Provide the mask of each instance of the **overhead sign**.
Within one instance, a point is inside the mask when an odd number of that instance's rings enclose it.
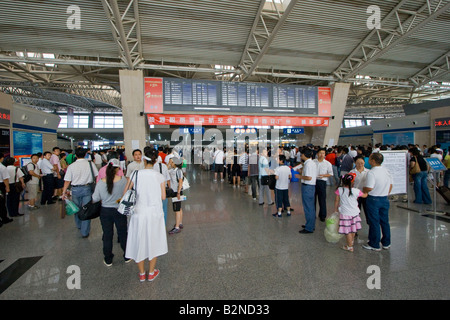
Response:
[[[163,113],[154,111],[160,109],[165,111],[186,113],[195,112],[217,112],[234,114],[239,113],[277,114],[296,115],[315,115],[331,117],[331,89],[327,87],[322,87],[299,85],[226,81],[189,79],[167,78],[153,78],[145,77],[145,98],[150,100],[145,102],[145,113]]]
[[[150,114],[153,113],[163,113],[163,78],[159,78],[145,77],[144,80],[144,113]]]
[[[283,134],[304,134],[304,128],[284,128],[283,130]]]
[[[0,108],[0,123],[1,125],[5,125],[9,126],[10,124],[10,110],[2,108]]]
[[[448,118],[443,118],[435,119],[434,126],[437,128],[446,127],[450,127],[450,117],[446,117]]]
[[[236,128],[234,131],[235,133],[240,134],[244,134],[257,133],[257,132],[256,128]]]
[[[148,125],[191,125],[214,126],[239,126],[243,125],[248,126],[316,126],[325,127],[329,125],[329,118],[311,117],[294,117],[272,116],[260,116],[212,115],[176,114],[148,114]]]
[[[205,130],[205,128],[203,127],[198,128],[194,127],[180,127],[179,130],[180,130],[180,134],[192,134],[199,133],[204,134]]]

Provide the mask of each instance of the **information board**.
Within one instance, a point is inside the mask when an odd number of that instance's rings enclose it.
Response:
[[[407,160],[407,150],[394,150],[392,151],[380,151],[384,158],[382,165],[382,167],[386,168],[390,173],[392,177],[393,181],[393,186],[390,195],[401,194],[407,194],[407,189],[409,176]]]
[[[247,113],[299,115],[318,115],[319,111],[327,108],[329,100],[323,98],[319,99],[319,90],[329,93],[329,87],[320,87],[296,85],[289,85],[266,83],[188,79],[168,78],[162,78],[164,112],[200,112],[206,110],[232,114]],[[145,84],[155,90],[159,87],[154,83],[156,78],[145,78]],[[146,92],[146,98],[160,97],[159,95]],[[330,116],[329,112],[321,112],[320,116]],[[151,112],[144,113],[155,113],[152,108],[148,107]],[[153,104],[149,100],[148,105],[152,106]]]

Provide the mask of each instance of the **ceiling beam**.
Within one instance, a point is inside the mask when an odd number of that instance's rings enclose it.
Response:
[[[408,11],[400,9],[407,2],[403,0],[382,20],[380,29],[374,28],[357,46],[351,53],[339,66],[333,73],[341,80],[347,80],[351,77],[357,75],[362,70],[377,59],[419,30],[424,26],[435,19],[440,15],[450,9],[450,2],[438,1],[434,1],[436,7],[432,8],[432,0],[428,0],[416,11]],[[398,27],[394,29],[383,28],[383,25],[387,25],[395,23]],[[403,22],[400,21],[400,16],[406,14],[410,16]],[[388,34],[382,40],[382,34]],[[379,44],[374,46],[374,42]]]
[[[286,8],[281,12],[278,8],[278,3],[272,2],[277,14],[265,14],[264,9],[265,1],[261,1],[253,25],[243,52],[239,66],[243,73],[240,80],[244,80],[251,76],[264,56],[273,41],[295,6],[298,0],[290,0],[290,1]],[[269,30],[269,24],[265,21],[270,19],[278,20],[272,30]]]

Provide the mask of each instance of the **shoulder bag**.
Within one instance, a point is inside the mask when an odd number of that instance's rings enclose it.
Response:
[[[411,175],[416,174],[421,172],[420,165],[419,165],[417,157],[415,157],[415,163],[414,167],[410,169],[410,173]]]
[[[96,218],[100,216],[101,206],[101,201],[100,201],[93,203],[92,200],[91,200],[78,211],[78,218],[83,221],[86,220],[90,220]]]
[[[136,175],[136,182],[133,187],[134,188],[129,188],[130,184],[129,183],[128,189],[125,194],[122,198],[119,204],[119,206],[117,210],[120,214],[126,215],[128,216],[133,214],[134,212],[134,208],[136,201],[136,192],[138,176],[138,170],[135,170],[132,175],[130,179],[130,182],[133,180],[133,175]]]
[[[92,168],[92,164],[91,161],[88,161],[92,177],[92,179],[93,181],[89,184],[91,189],[91,193],[94,193],[96,185],[96,179]]]

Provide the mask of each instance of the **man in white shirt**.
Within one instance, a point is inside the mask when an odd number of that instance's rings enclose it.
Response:
[[[318,199],[320,209],[319,210],[319,217],[320,221],[324,222],[326,218],[327,214],[326,199],[326,190],[327,182],[329,177],[333,176],[333,169],[331,163],[325,159],[326,149],[320,148],[317,154],[317,159],[313,160],[316,165],[318,170],[317,172],[317,176],[315,188],[315,195],[316,199],[315,204],[316,204]]]
[[[28,197],[29,201],[28,203],[28,207],[30,210],[34,210],[40,208],[35,204],[36,202],[40,179],[41,179],[40,170],[37,164],[39,159],[39,157],[36,153],[31,156],[31,162],[29,162],[26,166],[28,172],[31,176],[31,180],[30,180],[26,183],[27,187]]]
[[[368,236],[369,240],[367,244],[362,247],[368,250],[380,251],[380,240],[383,249],[388,250],[391,244],[391,238],[389,220],[389,208],[390,206],[388,197],[392,189],[393,180],[391,175],[388,170],[381,166],[384,158],[382,153],[372,153],[369,158],[369,163],[371,166],[371,170],[367,173],[365,186],[362,191],[369,194],[366,201],[367,216],[369,227],[369,232]],[[382,232],[383,237],[380,236]]]
[[[64,177],[63,200],[67,198],[67,190],[71,185],[72,195],[72,201],[80,208],[91,201],[93,192],[91,188],[91,184],[96,182],[96,176],[98,175],[98,171],[96,167],[92,162],[85,158],[87,150],[83,148],[78,148],[75,153],[77,158],[77,160],[68,167]],[[75,222],[77,227],[80,231],[83,238],[88,238],[90,231],[90,224],[91,220],[86,220],[82,221],[79,219],[77,214],[74,214]]]
[[[98,170],[102,167],[102,158],[98,151],[93,151],[94,158],[94,162]]]
[[[306,223],[302,226],[304,229],[299,231],[299,233],[304,234],[313,233],[315,228],[316,213],[315,210],[315,189],[317,174],[317,165],[312,161],[313,152],[311,149],[305,148],[301,155],[302,159],[304,163],[300,177],[301,183],[302,202],[305,214]]]
[[[9,181],[10,177],[9,173],[7,169],[2,163],[4,159],[4,154],[0,152],[0,190],[1,194],[0,199],[0,226],[3,226],[2,225],[13,221],[13,219],[8,218],[6,204],[6,197],[7,195],[10,191]]]
[[[54,187],[55,180],[54,175],[55,166],[50,163],[50,159],[53,153],[47,151],[43,153],[44,158],[40,164],[40,168],[41,170],[43,187],[40,204],[42,205],[49,204],[54,204],[55,202],[53,201]]]
[[[223,148],[218,148],[214,153],[213,158],[214,166],[215,164],[214,182],[218,181],[217,180],[218,173],[221,173],[222,175],[221,181],[223,182],[224,180],[224,160],[225,154],[224,156]]]
[[[127,166],[126,177],[129,180],[132,173],[136,170],[144,169],[145,167],[145,165],[143,161],[142,160],[142,151],[139,149],[135,149],[132,153],[133,159],[134,161],[132,162]]]
[[[284,155],[279,155],[279,167],[275,169],[276,182],[275,189],[275,193],[276,203],[278,212],[272,215],[276,217],[282,218],[282,211],[284,205],[287,211],[287,216],[291,216],[290,210],[289,193],[288,194],[289,189],[289,185],[291,177],[291,172],[290,168],[285,163],[286,159]]]

